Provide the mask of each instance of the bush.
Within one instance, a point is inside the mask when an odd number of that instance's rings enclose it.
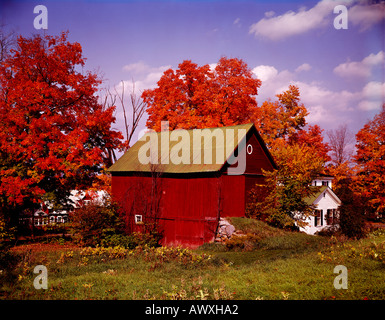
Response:
[[[124,222],[120,215],[120,211],[118,205],[106,198],[103,205],[93,201],[88,204],[82,206],[70,214],[71,226],[74,239],[82,245],[87,246],[95,246],[99,244],[107,237],[116,234],[122,233]]]
[[[110,247],[119,246],[130,249],[134,249],[138,246],[142,246],[146,245],[149,247],[158,247],[161,239],[161,235],[155,232],[147,233],[139,233],[134,232],[129,235],[119,234],[107,235],[101,242],[102,247]]]
[[[233,250],[238,251],[236,250],[245,251],[250,251],[254,249],[258,246],[258,242],[261,238],[255,234],[249,233],[245,234],[247,235],[235,235],[231,237],[231,239],[225,241],[225,246],[226,246],[228,250]]]
[[[341,232],[345,235],[350,238],[354,238],[359,239],[365,237],[366,232],[365,229],[365,222],[362,214],[359,208],[354,205],[348,204],[350,205],[342,205],[340,208],[340,224]]]
[[[355,238],[359,239],[364,237],[366,233],[365,226],[365,218],[364,220],[365,207],[361,198],[352,191],[349,187],[344,187],[346,188],[341,189],[338,195],[342,202],[342,204],[340,207],[340,212],[339,223],[341,231],[343,234],[350,238]]]

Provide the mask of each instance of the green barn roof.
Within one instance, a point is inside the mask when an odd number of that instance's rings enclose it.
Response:
[[[214,128],[186,130],[179,130],[147,133],[140,139],[114,164],[107,170],[112,173],[119,172],[151,172],[155,170],[167,173],[187,173],[210,172],[215,172],[220,170],[235,150],[241,140],[245,139],[247,134],[254,126],[252,123],[240,125]],[[155,140],[154,146],[158,148],[157,161],[151,161],[163,164],[143,164],[139,161],[140,157],[149,157],[150,153],[149,148],[151,139]],[[182,163],[176,164],[171,161],[172,157],[177,156],[181,156],[183,148],[189,152],[188,156],[190,160],[186,164]],[[201,136],[199,150],[194,144],[194,135],[200,130]],[[204,155],[208,152],[212,154],[212,161],[208,164],[204,164]],[[226,136],[226,129],[233,129],[233,135]],[[204,139],[203,133],[216,139]],[[268,154],[269,158],[273,161],[263,142],[263,147]],[[169,139],[169,135],[174,135],[174,140]],[[220,154],[222,158],[221,160],[220,155],[217,162],[216,159]],[[199,152],[201,160],[199,165]],[[167,148],[167,140],[169,144],[169,148]],[[219,138],[219,143],[216,142]]]

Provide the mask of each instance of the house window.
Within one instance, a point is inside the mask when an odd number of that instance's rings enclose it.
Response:
[[[327,225],[337,224],[338,222],[338,216],[337,209],[327,209],[327,213],[326,217],[327,221]]]
[[[314,225],[314,226],[319,227],[317,226],[322,226],[323,224],[323,210],[315,210]]]
[[[142,215],[135,215],[135,222],[136,224],[140,224],[144,222],[142,220]]]
[[[253,150],[253,146],[250,144],[248,144],[247,147],[247,152],[248,154],[252,154]]]
[[[322,181],[322,186],[328,186],[328,181]]]

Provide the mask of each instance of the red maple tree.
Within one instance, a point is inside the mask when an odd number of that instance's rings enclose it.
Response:
[[[183,61],[175,71],[171,69],[166,70],[159,81],[157,88],[144,91],[142,97],[147,107],[148,118],[147,127],[157,131],[161,131],[161,121],[169,121],[169,130],[179,128],[188,129],[197,128],[218,127],[245,123],[249,121],[251,112],[257,105],[255,98],[261,83],[253,74],[245,62],[240,59],[223,57],[212,70],[209,65],[199,66],[189,60]]]
[[[0,209],[10,208],[37,201],[43,196],[59,201],[73,188],[84,188],[90,185],[95,177],[101,172],[104,165],[110,165],[109,151],[120,146],[122,134],[110,128],[115,119],[113,115],[114,107],[105,107],[99,103],[96,93],[101,82],[96,74],[83,71],[85,61],[80,44],[67,42],[68,33],[63,33],[59,36],[43,36],[37,35],[30,38],[18,37],[17,44],[10,54],[0,65]]]
[[[356,147],[357,152],[355,156],[355,160],[357,165],[357,175],[355,179],[355,188],[357,193],[365,198],[367,201],[368,208],[372,209],[374,213],[380,215],[385,213],[385,134],[385,104],[383,104],[381,112],[374,117],[373,120],[368,121],[360,131],[356,135],[357,142]]]

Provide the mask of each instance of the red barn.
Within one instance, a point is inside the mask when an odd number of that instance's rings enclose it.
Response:
[[[244,216],[249,190],[257,183],[264,184],[262,169],[269,170],[276,168],[274,161],[261,137],[252,123],[237,126],[203,129],[164,131],[157,133],[148,133],[130,148],[109,170],[112,175],[112,194],[125,210],[127,230],[129,232],[144,230],[146,224],[153,223],[162,230],[164,236],[162,241],[163,245],[180,245],[194,247],[213,240],[220,217]]]

